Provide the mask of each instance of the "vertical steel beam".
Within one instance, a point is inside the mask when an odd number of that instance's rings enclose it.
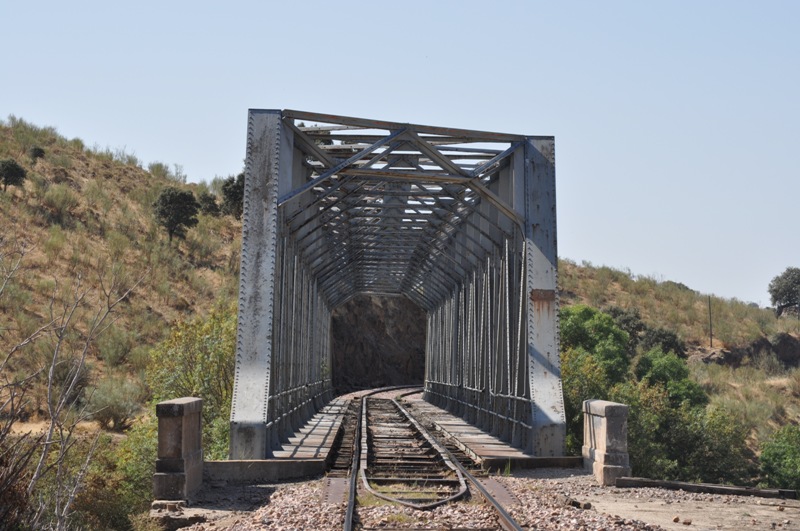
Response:
[[[565,415],[561,383],[558,332],[556,212],[554,139],[537,137],[529,139],[525,146],[525,156],[522,188],[524,192],[525,244],[525,276],[527,307],[527,350],[532,412],[533,431],[528,450],[536,456],[557,456],[565,454]]]
[[[235,376],[232,402],[230,459],[260,459],[266,456],[269,443],[266,429],[273,342],[273,306],[278,230],[278,182],[281,160],[281,111],[251,111],[248,117],[248,127],[239,297]]]

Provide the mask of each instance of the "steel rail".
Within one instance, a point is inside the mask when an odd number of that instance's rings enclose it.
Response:
[[[363,414],[363,399],[369,396],[383,392],[402,389],[407,389],[412,387],[416,390],[421,390],[420,386],[392,386],[376,389],[371,391],[361,396],[362,404],[359,408],[359,418],[356,424],[356,435],[354,439],[353,455],[348,492],[348,501],[344,525],[343,527],[344,531],[352,531],[354,523],[354,513],[355,509],[358,478],[358,473],[361,456],[361,417]]]
[[[456,459],[448,449],[442,445],[439,445],[451,461],[477,490],[486,501],[494,508],[498,515],[500,526],[507,531],[523,531],[523,529],[505,509],[471,473]],[[418,393],[418,391],[411,391],[397,395],[393,401],[414,394]],[[434,437],[425,427],[418,423],[421,429],[432,438]],[[411,417],[414,417],[409,412],[405,412]]]

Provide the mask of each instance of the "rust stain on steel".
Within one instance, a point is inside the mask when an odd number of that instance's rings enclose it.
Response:
[[[555,290],[545,289],[532,289],[530,292],[530,298],[534,303],[541,302],[548,302],[555,301],[556,297],[556,293]]]

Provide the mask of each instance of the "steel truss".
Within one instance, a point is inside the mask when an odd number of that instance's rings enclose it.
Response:
[[[332,398],[330,312],[360,293],[407,297],[428,313],[424,396],[536,456],[564,455],[565,422],[558,349],[554,140],[550,137],[512,135],[370,120],[287,110],[251,110],[249,114],[236,371],[231,423],[231,459],[267,458],[280,442]]]

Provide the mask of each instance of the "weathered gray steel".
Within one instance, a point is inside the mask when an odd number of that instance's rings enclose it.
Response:
[[[539,456],[564,454],[564,415],[558,355],[556,273],[555,172],[552,138],[463,130],[302,112],[252,110],[249,119],[236,375],[232,415],[231,456],[238,459],[268,457],[278,440],[331,398],[330,310],[361,293],[407,296],[428,313],[425,398],[460,414],[472,422]]]

